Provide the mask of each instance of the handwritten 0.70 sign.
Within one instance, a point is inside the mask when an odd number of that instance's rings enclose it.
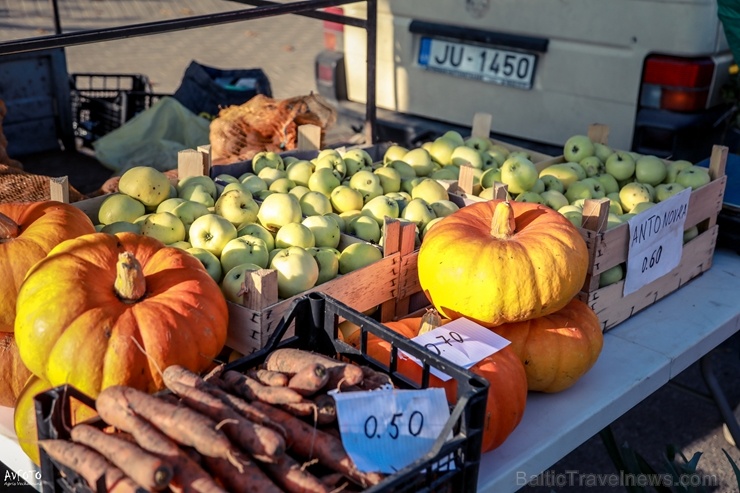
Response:
[[[681,258],[683,243],[683,233],[692,189],[688,188],[631,218],[628,223],[629,231],[629,238],[627,268],[622,296],[627,296],[666,274],[679,265]]]

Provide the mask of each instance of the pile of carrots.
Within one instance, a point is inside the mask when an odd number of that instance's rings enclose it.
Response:
[[[205,493],[227,492],[242,493],[359,491],[382,481],[383,474],[360,472],[345,451],[339,435],[333,398],[327,394],[327,390],[355,391],[375,389],[391,383],[389,377],[370,368],[343,362],[318,354],[297,349],[281,348],[272,352],[262,366],[243,373],[227,371],[221,366],[202,377],[180,366],[170,366],[162,372],[168,391],[153,395],[126,386],[115,386],[104,389],[96,400],[96,408],[101,420],[77,424],[70,431],[69,439],[40,440],[39,445],[62,470],[72,471],[87,482],[93,491],[127,492],[158,491]]]

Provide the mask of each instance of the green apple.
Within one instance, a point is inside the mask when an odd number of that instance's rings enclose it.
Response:
[[[122,193],[114,193],[104,199],[100,206],[98,213],[98,222],[105,225],[121,221],[132,222],[146,212],[145,205],[137,199],[129,195]]]
[[[148,213],[141,216],[140,216],[133,221],[134,224],[138,224],[139,226],[143,225],[144,221],[153,213]]]
[[[544,200],[540,194],[532,191],[528,191],[521,193],[516,196],[515,201],[520,202],[536,203],[544,205]]]
[[[698,226],[694,226],[685,230],[683,234],[683,242],[684,244],[688,242],[699,235],[699,231]]]
[[[235,226],[227,219],[217,214],[211,213],[196,218],[191,225],[188,234],[189,240],[193,247],[198,248],[202,248],[209,251],[218,257],[226,244],[237,236],[237,231]]]
[[[537,178],[543,182],[546,191],[556,191],[562,194],[565,190],[563,183],[557,176],[550,174],[544,174],[540,173],[539,178]]]
[[[417,228],[421,231],[423,230],[427,223],[436,218],[435,212],[425,200],[419,198],[415,198],[408,202],[401,212],[400,217],[416,224]]]
[[[155,212],[171,212],[178,205],[186,200],[182,198],[178,197],[172,197],[167,199],[166,199],[157,206]]]
[[[385,195],[385,196],[395,201],[398,205],[399,210],[399,214],[411,199],[412,201],[410,194],[403,192],[393,192]]]
[[[308,180],[314,171],[314,165],[310,162],[306,160],[300,160],[292,163],[286,167],[286,176],[298,185],[308,186]],[[341,162],[341,157],[339,159]]]
[[[424,199],[428,204],[441,200],[449,200],[449,194],[443,185],[436,180],[429,178],[422,178],[411,190],[411,199],[418,198]]]
[[[313,170],[314,172],[319,169],[329,169],[341,181],[347,174],[347,163],[337,154],[332,154],[330,155],[326,155],[313,161]]]
[[[190,247],[186,251],[198,259],[212,279],[217,283],[221,283],[222,271],[220,260],[211,252],[202,248]]]
[[[213,199],[215,201],[218,196],[218,191],[215,182],[210,176],[204,175],[199,175],[195,176],[189,176],[179,180],[177,184],[178,197],[189,198],[183,195],[183,191],[187,188],[197,185],[202,186]]]
[[[396,219],[399,217],[400,211],[399,204],[393,199],[385,195],[380,195],[370,200],[361,208],[362,214],[369,216],[375,220],[381,228],[382,227],[386,217]]]
[[[359,210],[351,210],[340,213],[339,215],[345,222],[345,232],[348,232],[348,226],[350,221],[359,216],[362,215],[362,211],[358,209]]]
[[[621,215],[624,213],[618,193],[613,193],[606,196],[609,200],[609,212],[614,214]]]
[[[406,153],[401,160],[405,162],[414,170],[416,176],[427,176],[433,171],[434,167],[432,159],[428,151],[422,148],[415,148]]]
[[[350,220],[347,224],[347,233],[350,235],[355,236],[368,242],[377,243],[379,242],[382,232],[381,228],[378,222],[375,218],[365,214],[360,214]]]
[[[664,181],[667,175],[667,167],[664,161],[656,156],[648,155],[643,155],[635,161],[635,177],[637,182],[649,184],[655,186]]]
[[[254,174],[249,174],[248,176],[244,176],[241,180],[242,185],[249,191],[254,195],[260,192],[268,189],[268,184],[263,179],[258,176]]]
[[[572,205],[561,207],[558,211],[576,227],[581,227],[583,220],[583,213],[582,208]]]
[[[603,173],[595,177],[601,184],[606,194],[612,193],[616,193],[620,190],[619,184],[615,178],[611,175],[607,173]]]
[[[585,158],[578,163],[583,167],[587,177],[591,177],[596,176],[605,172],[605,167],[601,160],[597,157],[594,154]]]
[[[300,199],[307,193],[312,191],[305,186],[299,185],[296,185],[296,186],[290,189],[288,193],[292,195],[297,198],[300,203]]]
[[[134,223],[129,221],[118,221],[103,225],[100,231],[105,233],[114,234],[121,232],[131,232],[137,234],[141,234],[141,224]]]
[[[202,184],[197,184],[193,183],[182,188],[179,192],[179,197],[189,201],[197,202],[207,207],[213,207],[215,204],[214,196],[210,192],[206,186]]]
[[[316,157],[316,160],[320,160],[324,158],[329,157],[336,159],[337,158],[342,159],[342,155],[339,150],[332,148],[327,148],[321,150]]]
[[[147,208],[154,211],[161,202],[170,197],[170,182],[167,176],[162,172],[152,167],[146,166],[135,166],[125,171],[120,178],[118,185],[119,192],[130,196],[140,201]]]
[[[711,180],[707,169],[696,165],[693,165],[682,170],[677,174],[675,182],[687,188],[695,190],[709,183]]]
[[[148,216],[141,226],[141,234],[158,240],[165,244],[169,244],[184,240],[186,236],[186,231],[182,221],[172,213],[168,212],[162,212],[158,213],[154,212]]]
[[[464,140],[466,141],[463,144],[476,150],[480,153],[485,152],[490,148],[491,142],[489,138],[478,136],[471,136]]]
[[[443,166],[448,166],[451,162],[452,151],[458,146],[452,139],[440,136],[433,141],[428,152],[433,160]]]
[[[486,188],[482,189],[478,196],[479,197],[486,200],[491,200],[495,197],[494,196],[495,189],[493,187],[489,188]]]
[[[373,161],[371,156],[365,149],[357,148],[346,150],[342,157],[346,167],[346,175],[351,176],[361,169],[368,169],[372,167]]]
[[[209,214],[210,212],[207,206],[197,202],[187,200],[173,208],[171,213],[178,217],[182,222],[186,231],[188,231],[194,220],[203,215]]]
[[[546,190],[545,184],[543,180],[539,178],[538,178],[534,185],[530,191],[540,194]]]
[[[547,206],[556,211],[561,208],[569,205],[569,201],[564,194],[556,190],[546,190],[540,194],[542,199],[542,203]]]
[[[605,168],[606,172],[612,175],[618,181],[630,179],[634,175],[635,171],[635,161],[633,157],[629,152],[623,151],[615,151],[607,159],[605,163]]]
[[[633,210],[636,205],[642,202],[650,202],[651,199],[649,191],[643,184],[636,182],[631,182],[626,184],[620,189],[619,194],[620,202],[622,206],[623,210],[630,212]]]
[[[214,207],[215,213],[220,215],[229,220],[234,226],[238,226],[242,224],[255,222],[261,206],[252,198],[251,193],[235,189],[224,193],[217,200]]]
[[[315,238],[311,229],[299,222],[294,222],[283,225],[275,234],[275,244],[276,248],[287,248],[292,246],[296,246],[304,248],[314,247],[316,245]]]
[[[358,191],[346,185],[340,185],[332,190],[330,196],[330,201],[335,212],[340,214],[347,211],[357,210],[361,210],[364,204],[364,200],[362,194]]]
[[[237,237],[250,235],[259,238],[264,241],[269,252],[275,248],[275,242],[273,234],[264,227],[258,223],[246,223],[241,225],[237,229]]]
[[[602,163],[605,163],[607,158],[614,152],[608,145],[597,142],[594,142],[594,155],[599,158]]]
[[[408,148],[395,144],[388,147],[383,156],[382,164],[386,165],[392,161],[401,160],[404,155],[408,152]]]
[[[590,198],[596,199],[600,199],[606,197],[606,192],[601,182],[597,178],[593,177],[588,177],[581,181],[592,185],[592,197]]]
[[[330,198],[332,190],[340,186],[340,181],[333,172],[334,171],[327,168],[319,168],[310,177],[308,183],[308,187],[310,190],[319,192]]]
[[[262,267],[249,263],[245,263],[233,267],[224,274],[220,284],[220,288],[225,298],[229,301],[240,305],[244,303],[244,281],[245,277],[249,272],[258,270]]]
[[[270,185],[268,189],[275,192],[284,193],[288,193],[292,188],[296,186],[295,182],[286,177],[282,178],[279,178],[273,181]]]
[[[612,229],[626,222],[623,218],[623,216],[618,215],[611,212],[607,216],[607,230]]]
[[[435,214],[436,218],[442,218],[447,216],[459,210],[459,206],[455,203],[447,199],[442,199],[429,203],[429,205]]]
[[[539,173],[532,161],[526,158],[516,157],[510,157],[505,161],[501,167],[501,181],[508,186],[509,193],[518,194],[531,190],[537,181]]]
[[[301,160],[296,156],[291,156],[285,155],[287,156],[281,156],[283,160],[284,166],[286,167],[295,162]]]
[[[427,223],[423,230],[420,234],[420,239],[423,240],[423,239],[430,230],[444,218],[442,217],[438,217]]]
[[[277,193],[273,191],[268,189],[269,190],[264,190],[257,192],[257,193],[254,198],[256,200],[261,202],[265,200],[265,198],[271,195]]]
[[[667,163],[667,172],[666,177],[664,181],[666,183],[674,183],[679,172],[692,166],[693,164],[692,162],[685,160],[678,160]]]
[[[314,243],[316,247],[326,247],[337,248],[341,238],[341,232],[339,224],[333,215],[315,215],[304,218],[301,224],[310,230],[314,238]]]
[[[563,152],[563,156],[567,161],[578,162],[582,161],[586,157],[594,155],[595,149],[594,144],[588,136],[584,135],[574,135],[567,139],[564,145]]]
[[[565,163],[559,163],[548,166],[539,172],[539,177],[545,181],[546,188],[547,190],[548,184],[545,177],[548,176],[552,176],[558,179],[563,187],[563,192],[573,183],[579,180],[579,174],[570,166],[566,166]]]
[[[266,168],[270,168],[278,170],[285,170],[285,165],[281,156],[277,153],[273,151],[261,151],[254,155],[251,161],[252,170],[259,176],[260,171]]]
[[[383,166],[373,170],[374,174],[378,176],[384,194],[401,191],[401,176],[398,170],[390,167]]]
[[[582,180],[587,178],[586,172],[582,166],[578,162],[567,161],[561,164],[565,166],[571,168],[575,172],[578,177],[578,180]]]
[[[483,189],[489,189],[493,187],[496,182],[502,183],[501,176],[501,168],[492,168],[483,172],[480,179],[480,184]]]
[[[644,202],[641,202],[635,205],[629,212],[632,214],[638,214],[646,210],[655,206],[656,204],[652,202],[648,201]]]
[[[292,195],[284,193],[273,193],[265,198],[259,208],[257,215],[257,219],[260,224],[270,231],[275,233],[283,226],[290,223],[300,223],[302,219],[302,212],[299,201]]]
[[[353,271],[371,264],[382,259],[383,255],[379,248],[369,243],[360,242],[353,243],[344,248],[340,254],[339,261],[339,271],[342,275]]]
[[[452,153],[450,159],[452,164],[458,166],[468,165],[479,170],[483,168],[483,158],[480,152],[474,148],[462,145],[455,148]]]
[[[223,173],[212,178],[218,187],[219,183],[225,186],[230,183],[240,183],[240,180],[236,176],[225,173]]]
[[[269,267],[277,271],[278,293],[279,297],[285,299],[293,296],[309,289],[316,285],[318,280],[319,272],[318,264],[313,256],[305,248],[294,246],[280,250],[273,258]]]
[[[303,216],[308,216],[323,215],[333,211],[331,202],[329,197],[320,192],[310,190],[300,197],[299,202]]]
[[[269,259],[269,251],[264,241],[256,236],[244,235],[235,238],[229,241],[223,248],[219,257],[223,272],[227,272],[232,268],[237,265],[245,263],[251,263],[259,266],[263,268],[267,268]]]
[[[400,175],[402,180],[407,179],[411,179],[417,177],[416,172],[412,166],[404,161],[400,160],[395,160],[386,164],[385,166],[395,169]]]
[[[660,202],[669,198],[679,192],[685,190],[685,187],[677,183],[661,183],[655,186],[655,201]]]
[[[341,233],[346,233],[346,223],[344,219],[339,214],[335,212],[332,212],[324,215],[327,217],[329,217],[335,220],[338,226]],[[318,243],[318,238],[317,241]]]
[[[438,170],[433,171],[428,177],[434,180],[446,180],[453,181],[459,178],[460,167],[451,165],[450,166],[446,166]]]
[[[496,167],[500,167],[507,158],[509,153],[507,149],[503,148],[502,152],[502,147],[494,144],[486,151],[485,150],[485,155],[492,157],[495,163],[496,163]],[[486,156],[484,156],[484,161],[486,161]],[[485,169],[485,163],[484,166]]]
[[[336,248],[326,247],[314,247],[306,249],[314,258],[318,266],[319,273],[316,285],[319,285],[335,278],[339,273],[339,262],[340,252]]]
[[[624,269],[622,263],[615,266],[606,270],[600,274],[599,281],[599,288],[602,288],[620,281],[624,278]]]
[[[352,188],[358,191],[363,195],[363,199],[365,203],[369,200],[384,193],[379,176],[374,173],[371,169],[362,169],[351,176],[349,183],[350,188]]]
[[[464,144],[464,139],[460,133],[458,131],[454,130],[448,130],[442,134],[442,137],[452,140],[455,145],[459,146]]]
[[[228,183],[220,188],[219,192],[219,196],[223,195],[223,194],[232,190],[238,190],[245,193],[248,193],[251,198],[252,194],[251,191],[246,188],[242,183],[237,181],[238,182],[234,182]],[[217,182],[217,187],[221,186]]]
[[[257,176],[263,180],[266,184],[269,189],[273,182],[281,178],[287,178],[287,174],[285,170],[278,169],[269,167],[266,167],[261,169]]]

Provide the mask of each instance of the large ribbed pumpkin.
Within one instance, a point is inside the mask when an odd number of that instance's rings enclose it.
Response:
[[[172,364],[183,365],[192,371],[200,372],[208,368],[225,343],[228,321],[227,304],[220,289],[195,257],[179,249],[165,246],[155,239],[131,233],[94,233],[61,243],[31,269],[19,292],[15,328],[16,338],[23,361],[32,372],[55,386],[68,383],[94,398],[103,388],[113,385],[127,385],[150,392],[162,389],[161,371]]]
[[[588,268],[588,252],[584,239],[570,221],[553,209],[533,203],[492,200],[469,205],[444,218],[426,234],[418,255],[418,276],[423,291],[442,316],[453,319],[463,316],[489,328],[508,322],[522,321],[552,313],[564,307],[582,288]]]
[[[0,332],[13,332],[17,292],[27,272],[36,262],[45,257],[50,250],[62,241],[95,232],[94,224],[82,211],[71,205],[52,201],[43,202],[0,203]]]
[[[601,352],[603,345],[603,334],[598,317],[588,305],[574,298],[566,307],[552,314],[521,322],[504,324],[492,329],[498,334],[512,342],[510,346],[523,363],[527,376],[528,390],[552,393],[564,390],[572,386],[593,367]]]
[[[31,375],[31,373],[26,367],[20,357],[14,334],[6,332],[0,332],[0,406],[11,407],[15,406],[17,398]]]
[[[502,444],[520,423],[526,406],[527,390],[527,381],[523,365],[515,353],[508,346],[472,366],[469,370],[489,381],[488,393],[483,427],[482,452],[493,450]],[[411,317],[397,321],[383,322],[386,326],[405,337],[412,338],[418,336],[423,317]],[[367,351],[370,356],[387,365],[389,365],[391,344],[374,336],[369,336]],[[430,374],[430,387],[444,388],[448,402],[453,403],[457,401],[457,390],[454,378],[445,382]],[[398,367],[399,371],[414,381],[420,382],[421,367],[410,360],[400,358]],[[360,342],[360,331],[357,327],[355,331],[347,330],[344,336],[346,343],[359,348]],[[443,319],[442,324],[450,321]]]

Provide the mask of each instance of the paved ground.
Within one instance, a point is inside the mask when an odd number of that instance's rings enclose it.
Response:
[[[191,60],[219,68],[262,68],[269,77],[275,98],[306,94],[315,89],[313,74],[313,58],[321,48],[321,22],[311,19],[289,15],[274,18],[67,48],[68,72],[142,73],[148,75],[159,92],[171,93],[178,87],[183,73]],[[689,457],[700,451],[699,472],[706,477],[717,477],[716,486],[707,487],[706,492],[737,492],[731,467],[721,451],[726,448],[740,464],[740,451],[728,445],[723,437],[720,415],[713,404],[675,386],[667,386],[617,420],[612,427],[619,444],[627,444],[646,458],[658,472],[666,472],[663,456],[668,445],[674,445]],[[242,5],[222,0],[60,0],[62,23],[65,32],[82,29],[98,28],[246,8]],[[0,0],[0,41],[53,34],[49,0]],[[597,435],[552,467],[551,474],[569,472],[612,474],[617,473]],[[719,378],[733,406],[740,403],[740,339],[736,336],[713,353]],[[702,392],[706,391],[698,368],[695,364],[677,377],[676,382]],[[524,492],[545,493],[552,491],[583,492],[600,490],[594,487],[555,486],[525,487]],[[64,170],[89,176],[102,170],[89,160],[75,170]],[[608,491],[625,491],[617,487]]]

